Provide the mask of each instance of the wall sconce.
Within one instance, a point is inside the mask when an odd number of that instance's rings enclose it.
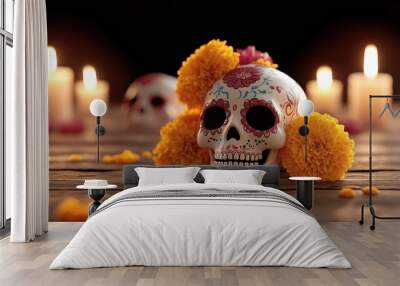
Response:
[[[299,129],[299,134],[304,137],[305,141],[304,150],[305,161],[307,161],[307,136],[309,132],[308,123],[308,117],[314,110],[314,105],[312,101],[310,100],[305,99],[305,100],[300,101],[298,108],[298,113],[302,116],[304,117],[304,125],[302,125]]]
[[[309,210],[313,208],[314,202],[314,181],[322,179],[318,177],[298,176],[299,177],[290,177],[289,179],[296,182],[297,199]],[[304,117],[304,124],[299,129],[299,134],[304,137],[305,142],[304,147],[304,154],[305,162],[307,162],[307,136],[309,133],[308,123],[308,119],[309,115],[311,115],[314,110],[314,105],[312,101],[306,99],[299,102],[298,108],[298,113]]]
[[[90,111],[92,115],[96,117],[96,124],[95,133],[97,137],[97,163],[101,162],[100,161],[100,157],[99,146],[100,136],[103,136],[107,130],[101,125],[100,121],[101,122],[100,118],[105,115],[105,114],[107,110],[107,106],[105,102],[100,99],[96,99],[91,102],[90,107]]]

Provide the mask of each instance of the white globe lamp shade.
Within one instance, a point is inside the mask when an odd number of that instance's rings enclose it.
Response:
[[[309,116],[314,110],[314,105],[312,101],[310,100],[304,99],[306,100],[301,100],[298,106],[298,113],[302,116]]]
[[[96,99],[92,101],[90,105],[90,111],[93,116],[99,117],[103,116],[106,112],[107,110],[107,106],[105,102],[103,100],[99,99]]]

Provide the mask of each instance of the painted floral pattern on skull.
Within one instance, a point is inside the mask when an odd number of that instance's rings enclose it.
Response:
[[[247,87],[256,82],[259,80],[262,74],[262,70],[260,68],[253,66],[249,66],[245,67],[240,67],[233,70],[227,73],[223,78],[223,82],[228,86],[232,88],[237,89]]]

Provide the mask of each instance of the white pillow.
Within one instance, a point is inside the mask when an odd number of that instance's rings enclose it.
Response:
[[[264,176],[266,172],[262,170],[225,170],[208,169],[200,171],[200,172],[204,178],[206,184],[211,183],[227,183],[244,184],[257,185],[261,185]]]
[[[154,168],[138,167],[134,169],[138,175],[139,179],[138,186],[159,185],[172,184],[195,183],[194,179],[201,168],[197,167],[187,167],[165,168]]]

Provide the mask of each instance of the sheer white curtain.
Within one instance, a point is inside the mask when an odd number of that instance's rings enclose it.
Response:
[[[47,84],[47,28],[45,0],[16,0],[15,5],[15,16],[14,57],[15,61],[14,72],[14,94],[8,99],[6,117],[6,168],[9,168],[7,187],[11,188],[12,197],[11,226],[11,233],[10,242],[25,242],[30,241],[46,232],[48,227],[48,139]]]

